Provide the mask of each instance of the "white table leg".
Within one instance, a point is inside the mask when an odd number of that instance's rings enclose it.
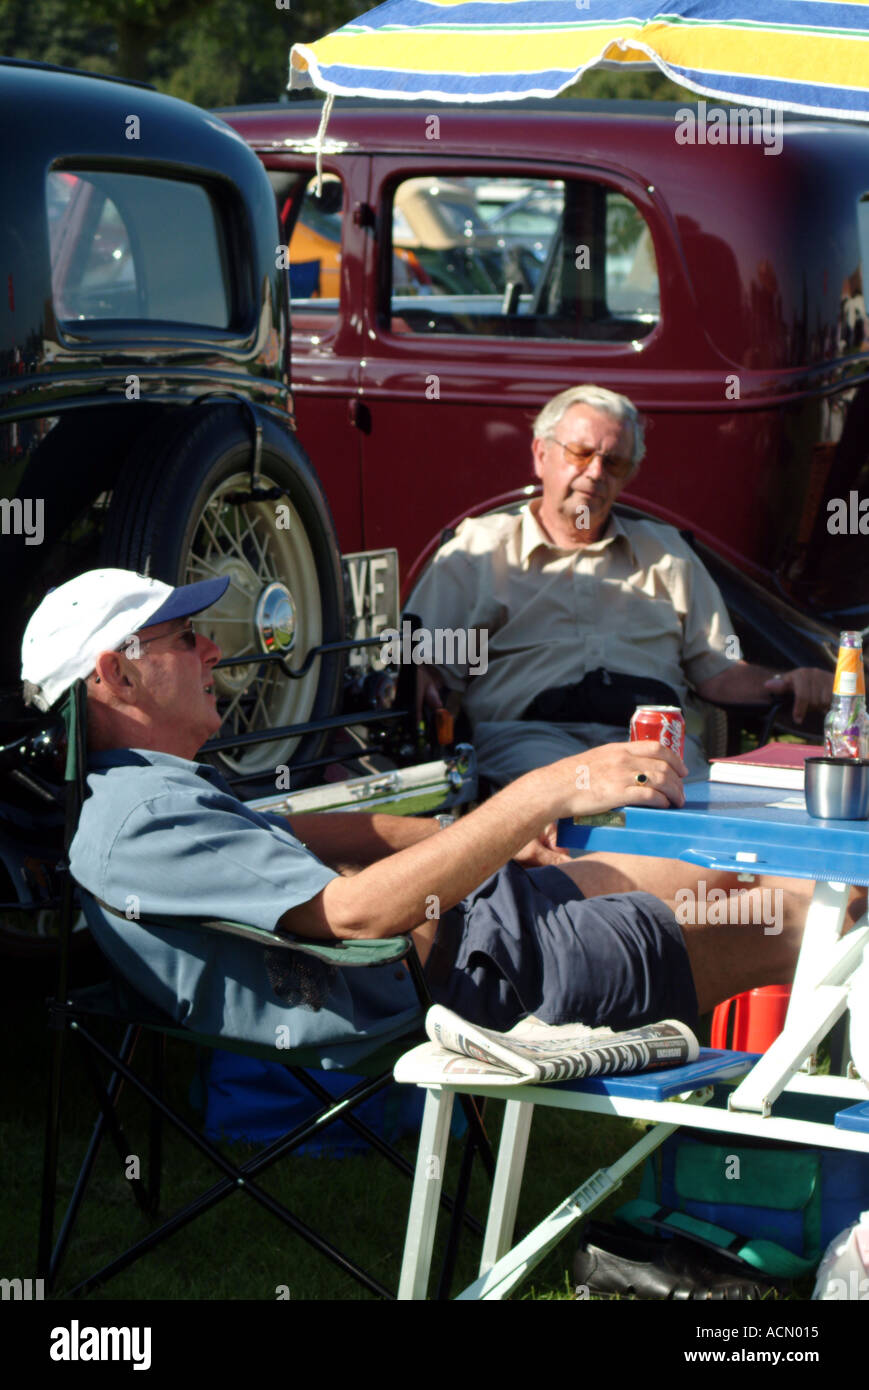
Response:
[[[614,1164],[595,1173],[514,1247],[459,1295],[459,1300],[501,1300],[509,1294],[577,1222],[620,1186],[623,1178],[679,1127],[678,1120],[674,1124],[658,1123]],[[707,1099],[711,1092],[707,1090],[697,1095]]]
[[[814,958],[815,974],[811,990],[807,986],[804,970],[804,987],[799,996],[797,1009],[790,1008],[784,1030],[729,1098],[729,1109],[753,1111],[768,1116],[772,1104],[805,1059],[814,1049],[847,1007],[848,981],[860,962],[869,939],[869,927],[855,928],[828,948],[824,961]]]
[[[815,986],[823,977],[825,968],[841,935],[850,889],[845,884],[817,882],[808,911],[802,942],[794,976],[785,1026],[799,1017],[802,1008]]]
[[[427,1090],[397,1298],[401,1300],[424,1299],[427,1294],[434,1241],[455,1092],[446,1089],[431,1088]]]
[[[512,1240],[534,1106],[526,1102],[507,1100],[480,1264],[481,1275],[491,1268],[509,1248]]]

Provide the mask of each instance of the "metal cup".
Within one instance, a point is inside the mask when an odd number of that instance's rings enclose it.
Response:
[[[805,791],[806,811],[813,817],[827,819],[860,820],[869,818],[869,760],[827,756],[805,759]]]

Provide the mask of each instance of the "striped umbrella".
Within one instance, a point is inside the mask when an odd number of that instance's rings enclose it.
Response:
[[[331,94],[467,102],[486,102],[555,95],[594,67],[658,68],[678,84],[702,94],[757,106],[779,106],[792,111],[864,120],[869,112],[869,0],[762,0],[672,0],[662,12],[643,0],[497,0],[388,0],[382,5],[311,45],[296,44],[291,51],[290,87],[313,84]]]

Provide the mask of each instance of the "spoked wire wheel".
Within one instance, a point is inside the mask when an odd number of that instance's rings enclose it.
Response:
[[[103,537],[102,562],[136,570],[175,585],[223,576],[231,581],[222,600],[196,618],[195,627],[219,644],[223,658],[241,658],[241,663],[214,672],[222,725],[218,739],[325,720],[339,708],[343,686],[343,656],[332,652],[305,662],[313,648],[344,637],[344,603],[340,556],[329,509],[313,469],[286,423],[265,409],[255,411],[262,434],[256,477],[252,480],[253,451],[249,412],[233,404],[175,408],[144,434],[119,473]],[[206,752],[226,773],[242,778],[275,777],[276,769],[319,757],[327,734],[316,731]],[[258,654],[280,652],[283,661],[263,661]],[[303,677],[291,680],[286,671],[305,668]]]
[[[219,645],[223,658],[253,657],[250,662],[215,671],[215,686],[222,719],[220,738],[308,721],[314,708],[320,676],[320,658],[315,658],[306,675],[293,680],[284,673],[281,662],[256,662],[257,652],[282,652],[287,666],[298,670],[310,650],[323,642],[322,611],[317,566],[300,514],[286,495],[279,501],[234,501],[249,490],[249,474],[236,473],[220,484],[203,507],[186,566],[185,583],[226,576],[230,582],[224,597],[194,621],[195,628]],[[221,760],[234,772],[241,774],[289,763],[300,741],[297,737],[221,751]],[[263,473],[259,484],[264,491],[279,490],[276,480]]]

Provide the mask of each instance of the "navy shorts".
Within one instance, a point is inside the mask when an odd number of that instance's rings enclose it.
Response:
[[[576,1022],[622,1030],[672,1017],[694,1026],[697,1021],[697,999],[683,936],[671,910],[659,899],[642,891],[584,899],[566,874],[554,867],[525,870],[511,862],[442,917],[427,968],[433,998],[474,1023],[505,1031],[529,1013],[552,1025]]]

